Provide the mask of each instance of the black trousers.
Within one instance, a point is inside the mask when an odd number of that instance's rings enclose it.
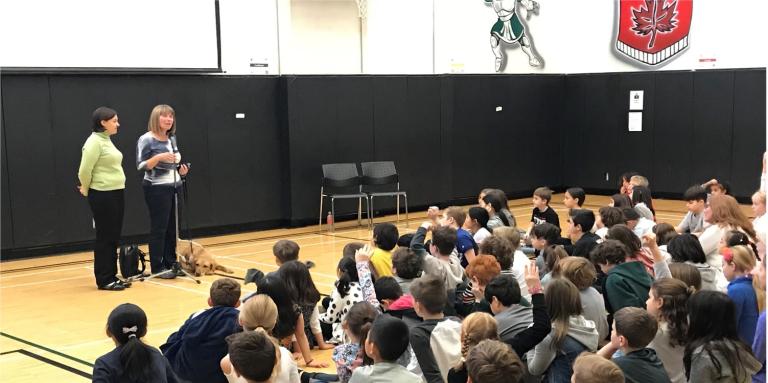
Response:
[[[117,250],[121,236],[124,212],[124,190],[104,191],[89,189],[88,200],[95,224],[96,232],[96,240],[94,250],[94,273],[97,286],[103,286],[115,281],[117,272]]]
[[[176,261],[176,222],[174,185],[153,185],[143,184],[145,200],[150,214],[150,221],[151,223],[149,245],[151,272],[156,273],[166,269],[170,269]]]

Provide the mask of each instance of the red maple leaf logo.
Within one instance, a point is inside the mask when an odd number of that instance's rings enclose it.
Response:
[[[665,0],[645,0],[645,6],[637,10],[633,9],[633,21],[635,25],[632,29],[638,34],[645,36],[651,33],[651,39],[649,43],[648,48],[654,47],[657,32],[665,33],[675,29],[677,20],[675,19],[676,13],[677,0],[665,6]]]

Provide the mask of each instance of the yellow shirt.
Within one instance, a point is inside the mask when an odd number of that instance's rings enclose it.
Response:
[[[371,256],[370,261],[374,268],[378,277],[393,276],[392,267],[392,257],[391,252],[376,248]]]

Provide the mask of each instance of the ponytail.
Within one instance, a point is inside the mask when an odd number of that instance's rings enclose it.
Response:
[[[344,257],[338,262],[338,269],[341,275],[336,283],[336,288],[339,294],[343,298],[348,294],[351,282],[359,282],[359,278],[357,272],[356,263],[354,258]]]
[[[143,343],[135,334],[130,334],[127,342],[123,344],[119,357],[123,372],[123,376],[131,382],[147,382],[153,380],[152,371],[153,364],[152,357],[151,348]]]
[[[126,303],[120,305],[113,309],[108,318],[107,325],[108,334],[120,345],[119,359],[124,379],[130,382],[142,382],[153,381],[156,377],[152,377],[153,367],[152,348],[142,342],[140,338],[147,333],[147,318],[145,312],[139,307],[133,304]]]
[[[373,360],[365,351],[365,344],[369,332],[372,327],[374,318],[366,318],[366,323],[362,325],[360,329],[361,329],[362,333],[360,337],[360,348],[363,357],[363,361],[362,365],[370,365],[375,364]]]

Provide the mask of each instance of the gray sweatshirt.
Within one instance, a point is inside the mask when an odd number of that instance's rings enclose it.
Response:
[[[540,375],[547,371],[547,370],[558,354],[558,351],[553,343],[554,339],[554,330],[546,338],[527,354],[528,368],[531,375]],[[594,323],[580,315],[570,317],[567,335],[585,346],[589,351],[594,352],[597,350],[598,342],[598,334]]]

